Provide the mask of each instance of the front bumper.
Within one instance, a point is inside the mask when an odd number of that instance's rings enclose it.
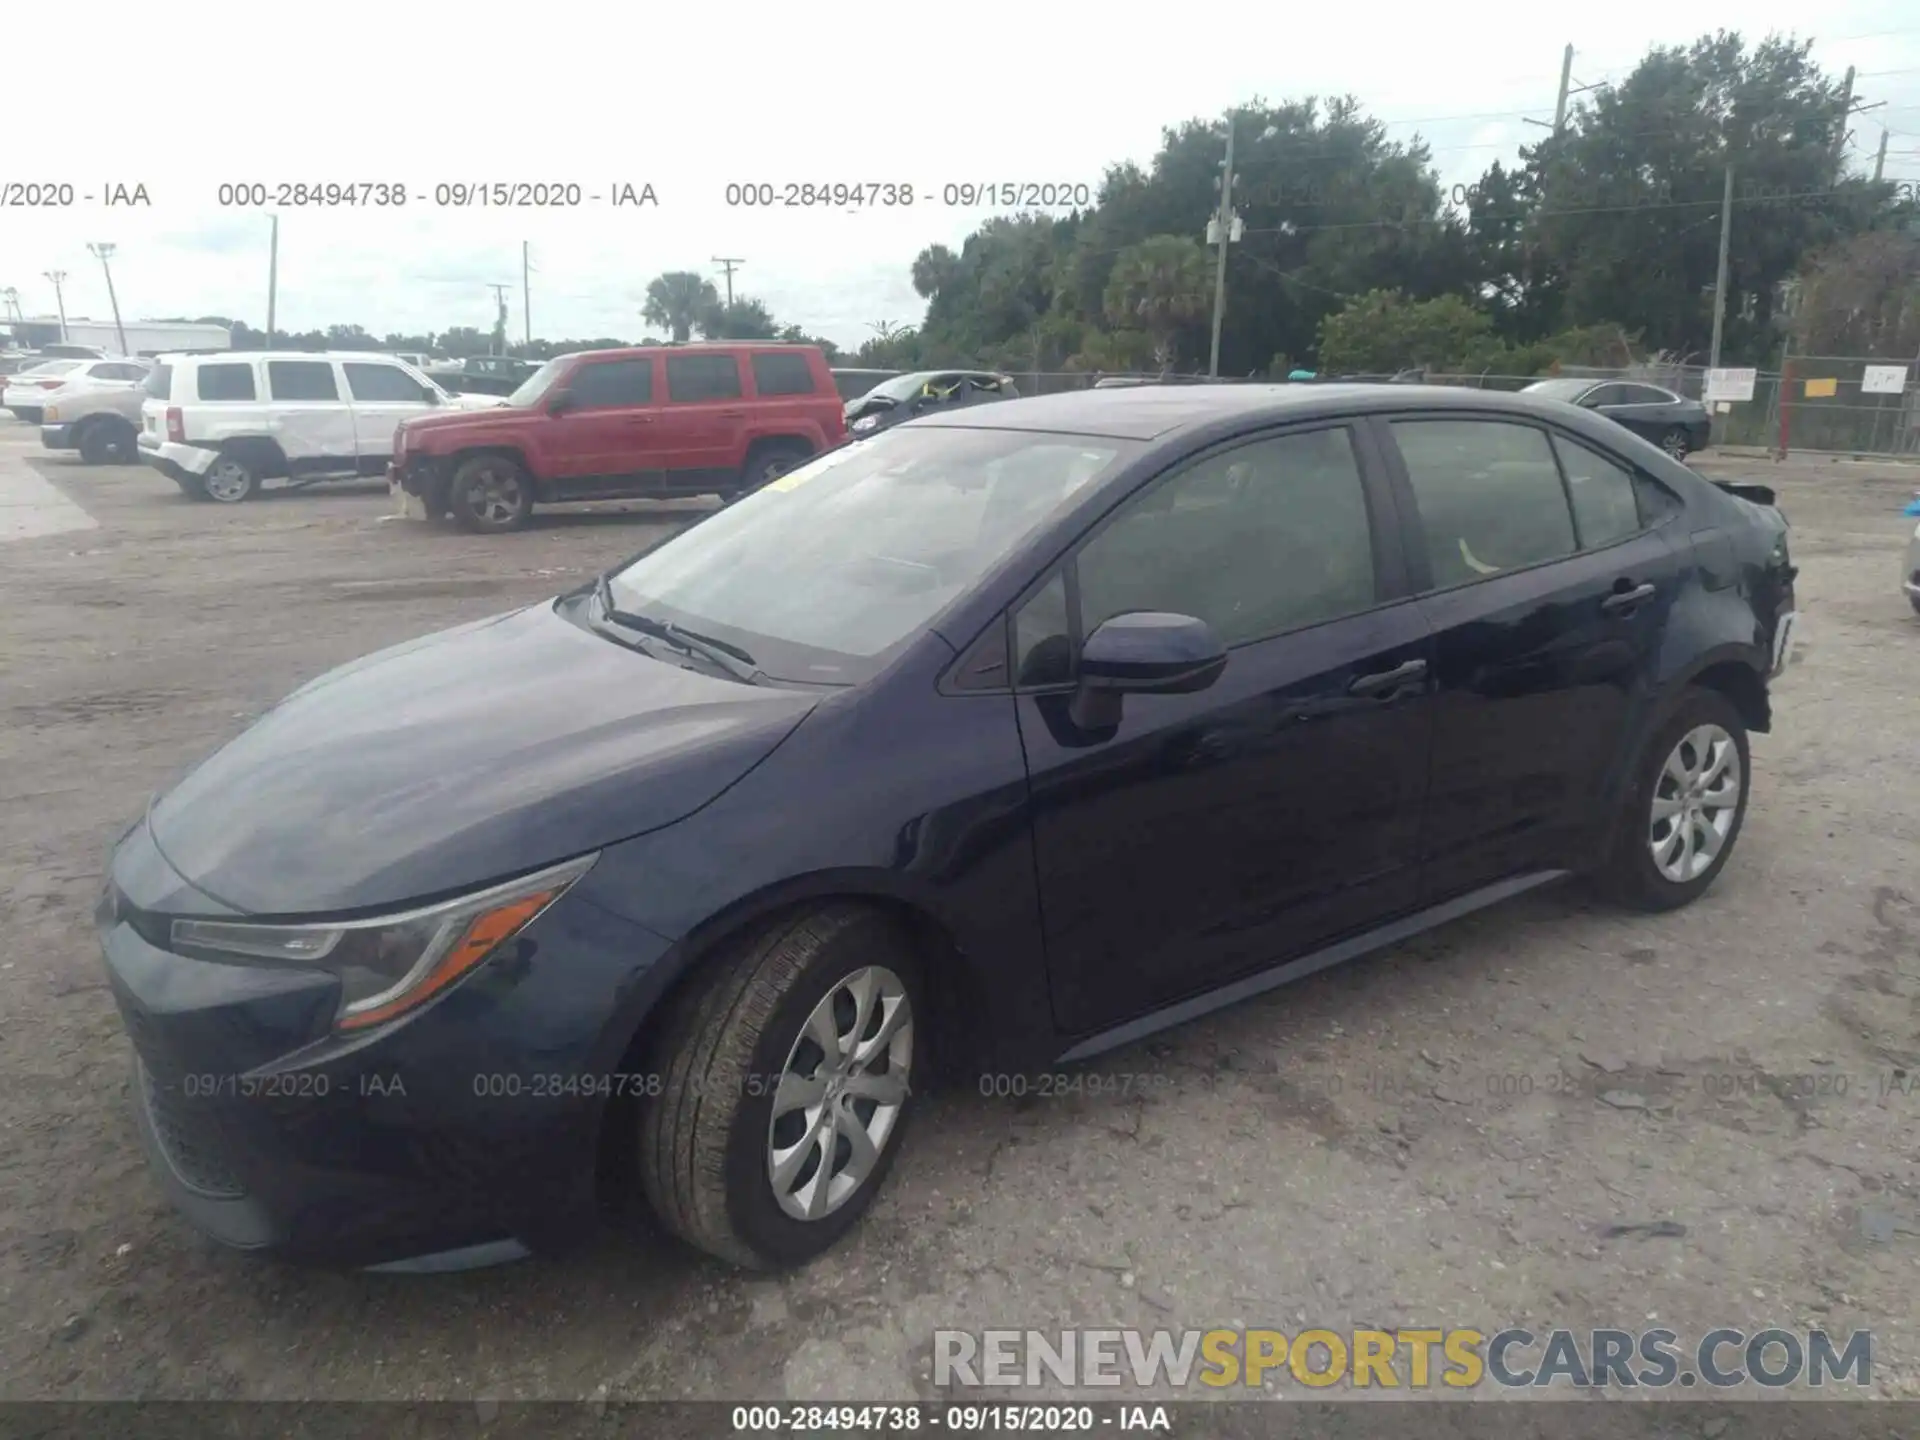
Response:
[[[54,450],[67,450],[76,448],[76,442],[73,437],[73,426],[64,423],[56,424],[42,423],[40,431],[42,447]]]
[[[43,406],[22,401],[17,403],[11,403],[4,406],[18,419],[29,424],[40,424],[43,412]]]
[[[119,844],[98,919],[110,987],[135,1051],[134,1116],[152,1170],[175,1207],[198,1228],[225,1245],[324,1264],[409,1269],[460,1268],[563,1247],[591,1231],[596,1205],[594,1182],[606,1091],[557,1079],[616,1068],[602,1057],[619,992],[613,962],[664,951],[665,942],[588,902],[566,897],[459,985],[409,1019],[349,1043],[331,1033],[338,983],[319,969],[209,962],[162,949],[170,914],[232,914],[172,872],[142,822]]]
[[[178,482],[201,479],[218,457],[217,452],[186,444],[166,441],[144,429],[137,437],[136,446],[140,460]]]

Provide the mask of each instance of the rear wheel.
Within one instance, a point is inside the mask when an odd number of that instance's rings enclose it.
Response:
[[[224,504],[238,504],[251,498],[257,493],[259,485],[258,473],[249,457],[224,451],[200,477],[198,490],[209,500]]]
[[[925,1070],[921,971],[910,943],[885,916],[862,905],[830,904],[768,927],[734,947],[678,1004],[662,1037],[663,1085],[640,1112],[638,1166],[643,1192],[659,1221],[688,1243],[748,1269],[770,1269],[803,1264],[833,1245],[860,1219],[891,1167],[913,1099],[913,1083]]]
[[[1684,427],[1674,426],[1664,433],[1659,442],[1661,448],[1675,460],[1684,461],[1691,449],[1688,435]]]
[[[1615,835],[1613,852],[1600,875],[1601,888],[1618,902],[1643,910],[1663,911],[1689,904],[1710,886],[1732,853],[1743,823],[1750,785],[1750,756],[1746,729],[1735,706],[1718,691],[1691,687],[1656,731],[1643,756]]]
[[[134,458],[136,433],[131,426],[112,417],[100,417],[84,421],[76,438],[78,451],[83,462],[90,465],[125,464]]]
[[[533,483],[525,468],[508,455],[478,455],[463,461],[456,469],[447,495],[447,506],[460,526],[473,533],[502,533],[522,527],[533,510]]]

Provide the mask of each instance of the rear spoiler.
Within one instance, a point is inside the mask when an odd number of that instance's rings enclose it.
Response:
[[[1764,485],[1715,479],[1711,482],[1726,493],[1753,503],[1777,508],[1776,492],[1770,487]]]

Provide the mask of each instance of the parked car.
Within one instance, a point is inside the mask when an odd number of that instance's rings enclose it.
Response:
[[[1603,415],[1655,444],[1679,461],[1710,444],[1711,417],[1703,404],[1649,383],[1555,377],[1528,385],[1520,392],[1568,402]]]
[[[1903,581],[1903,590],[1916,613],[1920,613],[1920,525],[1917,525],[1909,541],[1906,551]],[[1909,508],[1908,515],[1920,514],[1920,495]]]
[[[754,341],[572,353],[549,361],[499,408],[475,414],[445,414],[409,420],[396,439],[391,485],[420,499],[430,519],[449,515],[474,532],[503,532],[524,525],[538,502],[718,493],[732,498],[765,484],[846,438],[842,406],[823,355],[816,346]]]
[[[45,392],[40,419],[42,445],[51,450],[77,450],[85,464],[133,463],[138,460],[137,440],[151,363],[124,359],[87,362],[67,373],[62,384]]]
[[[911,373],[881,383],[844,405],[845,423],[850,434],[867,435],[936,409],[948,409],[1019,397],[1019,392],[1013,380],[1004,374],[980,371],[931,371]]]
[[[17,418],[30,424],[40,424],[42,408],[46,394],[63,384],[65,376],[87,362],[76,359],[43,359],[8,376],[0,386],[0,407],[6,408]]]
[[[588,1233],[606,1189],[631,1180],[669,1232],[750,1268],[802,1263],[848,1231],[874,1197],[929,1083],[1069,1065],[1578,871],[1642,910],[1682,907],[1707,890],[1733,854],[1749,799],[1749,733],[1770,728],[1769,684],[1790,656],[1797,616],[1786,521],[1776,508],[1735,497],[1617,426],[1568,406],[1457,388],[1366,385],[1083,391],[930,416],[828,453],[570,593],[387,649],[311,681],[155,801],[117,844],[98,915],[108,977],[136,1051],[134,1109],[161,1183],[183,1213],[229,1244],[355,1264],[442,1269],[557,1247]],[[605,367],[717,358],[673,349],[576,360]],[[545,393],[582,395],[583,373],[560,370]]]
[[[435,366],[428,372],[435,381],[453,393],[473,393],[509,395],[540,368],[538,362],[503,356],[481,356]]]
[[[497,406],[499,401],[485,396],[452,396],[413,368],[388,357],[363,353],[261,352],[161,356],[146,382],[138,456],[194,497],[227,504],[247,501],[267,485],[295,486],[384,475],[394,453],[394,436],[402,421],[415,416]]]

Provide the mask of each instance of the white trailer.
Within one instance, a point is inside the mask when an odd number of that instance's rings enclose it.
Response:
[[[9,327],[22,349],[57,343],[98,347],[110,355],[151,356],[168,352],[203,350],[231,349],[231,334],[225,327],[211,324],[129,321],[118,327],[111,319],[103,321],[82,318],[66,320],[64,338],[58,318],[37,317],[13,321]]]

